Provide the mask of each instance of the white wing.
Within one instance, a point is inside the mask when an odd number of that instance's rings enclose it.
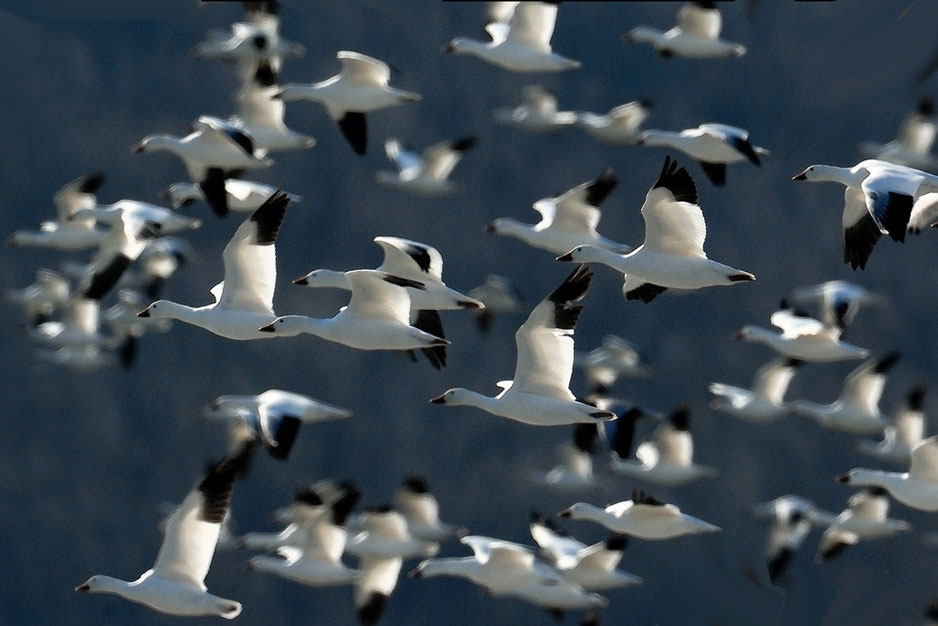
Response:
[[[576,399],[568,387],[572,374],[574,355],[573,329],[563,330],[551,327],[552,323],[554,304],[548,300],[544,300],[536,307],[527,320],[516,333],[517,360],[513,381],[514,390],[571,400]]]
[[[707,9],[688,3],[679,10],[677,17],[677,23],[683,33],[709,39],[718,39],[722,26],[722,18],[718,9]]]
[[[193,489],[173,515],[169,518],[165,530],[164,538],[153,569],[155,575],[205,590],[204,579],[210,567],[220,530],[221,525],[200,519],[203,502],[202,493],[197,489]]]
[[[791,338],[802,336],[819,335],[826,333],[839,337],[840,331],[835,327],[828,327],[818,320],[807,316],[795,314],[790,309],[782,309],[773,313],[770,318],[770,322],[782,331],[782,337]]]
[[[792,359],[782,357],[771,361],[764,365],[755,373],[752,392],[773,404],[780,404],[795,373],[796,367]]]
[[[423,166],[423,161],[417,153],[405,149],[398,140],[393,138],[387,140],[384,145],[386,156],[399,168],[402,178],[409,178],[417,175]]]
[[[274,243],[289,200],[285,194],[279,193],[272,196],[241,224],[223,251],[225,277],[221,294],[216,307],[222,309],[273,314],[273,299],[276,277],[276,255]]]
[[[378,236],[373,240],[381,246],[384,252],[384,259],[379,269],[394,275],[399,275],[407,277],[418,275],[424,275],[433,282],[441,282],[443,261],[441,255],[437,249],[426,244],[402,238],[386,236]]]
[[[657,187],[650,190],[641,209],[646,229],[644,246],[648,249],[660,252],[690,256],[706,256],[703,250],[706,234],[706,226],[700,205],[675,200],[671,191],[662,187]]]
[[[910,478],[936,483],[938,483],[938,436],[933,436],[925,440],[912,450],[909,472]]]
[[[510,29],[507,37],[508,41],[523,44],[550,53],[550,41],[554,29],[558,7],[552,3],[533,2],[522,2],[516,7],[509,23]]]
[[[364,83],[374,85],[387,86],[390,78],[390,68],[386,63],[363,54],[349,51],[339,51],[336,56],[342,64],[341,73],[342,79],[358,83]]]
[[[390,320],[409,325],[410,308],[410,297],[404,287],[386,281],[387,274],[373,270],[356,270],[345,273],[351,283],[352,294],[346,312],[350,317],[373,320]]]

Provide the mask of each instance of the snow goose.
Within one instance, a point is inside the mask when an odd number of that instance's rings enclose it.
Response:
[[[485,306],[481,301],[447,287],[442,279],[443,260],[439,251],[430,245],[402,238],[387,236],[378,236],[373,239],[382,249],[384,254],[382,262],[375,270],[419,283],[417,287],[404,286],[410,298],[410,323],[421,330],[445,339],[442,323],[438,310],[481,309]],[[310,272],[292,282],[295,284],[313,288],[328,287],[350,290],[352,286],[345,272],[321,269]],[[438,369],[446,364],[445,347],[439,346],[423,350],[429,361]]]
[[[215,297],[214,303],[195,308],[166,300],[158,300],[138,314],[142,317],[169,318],[198,326],[215,334],[231,339],[244,340],[266,338],[272,335],[258,331],[259,327],[276,318],[273,309],[273,298],[276,276],[276,259],[275,242],[284,218],[289,199],[285,193],[277,192],[241,223],[223,251],[224,280],[210,290]]]
[[[665,32],[646,26],[636,27],[623,36],[623,41],[651,44],[656,52],[665,57],[676,56],[687,58],[706,58],[739,57],[746,53],[746,49],[743,45],[719,38],[722,28],[722,16],[715,2],[688,2],[678,12],[676,26]]]
[[[908,472],[890,472],[860,468],[853,469],[837,477],[838,482],[863,486],[878,486],[884,488],[898,501],[913,508],[926,511],[938,511],[938,436],[933,436],[924,440],[912,449]]]
[[[532,537],[566,580],[589,590],[601,590],[641,584],[642,578],[617,569],[622,559],[628,541],[626,535],[612,534],[606,540],[589,546],[570,536],[549,519],[535,512],[531,514],[529,527]]]
[[[233,423],[233,428],[246,432],[246,436],[249,440],[261,442],[273,458],[286,461],[294,444],[302,423],[328,421],[350,417],[351,411],[333,406],[301,394],[275,389],[270,389],[256,395],[222,395],[205,407],[205,416],[213,418],[220,418]]]
[[[858,450],[872,455],[885,461],[905,465],[909,463],[912,449],[924,439],[925,429],[925,419],[922,409],[925,391],[925,387],[921,385],[915,385],[907,392],[905,401],[895,414],[892,423],[885,427],[884,440],[877,442],[869,440],[859,441]]]
[[[188,241],[175,237],[160,237],[148,241],[144,249],[133,266],[123,273],[117,286],[123,289],[131,289],[146,294],[152,301],[158,298],[166,281],[194,255],[194,249]]]
[[[480,331],[485,332],[490,329],[495,313],[517,313],[523,311],[524,303],[524,298],[509,278],[500,275],[487,274],[482,284],[468,291],[467,295],[482,302],[484,306],[477,310],[477,320]]]
[[[462,388],[453,388],[432,399],[430,403],[454,406],[473,406],[498,416],[533,425],[557,425],[581,422],[595,422],[615,419],[615,414],[577,401],[568,386],[572,374],[574,346],[573,332],[583,306],[577,304],[586,294],[593,274],[580,265],[547,297],[537,305],[515,335],[517,355],[514,379],[497,383],[503,389],[496,397],[490,397]]]
[[[679,407],[672,412],[665,423],[661,424],[652,434],[650,439],[641,443],[636,450],[637,462],[614,456],[610,468],[617,473],[651,482],[658,485],[673,486],[680,485],[717,475],[716,469],[698,464],[693,461],[693,440],[690,431],[690,413],[688,407]]]
[[[163,541],[153,568],[143,573],[137,580],[129,582],[102,575],[94,575],[75,589],[80,592],[112,593],[131,601],[143,604],[160,612],[176,615],[217,615],[231,620],[241,614],[242,606],[238,602],[208,594],[204,581],[213,557],[222,521],[229,507],[235,479],[243,470],[248,454],[245,448],[237,455],[226,457],[212,467],[188,495],[167,523]]]
[[[620,377],[645,377],[648,373],[648,369],[642,362],[642,356],[633,344],[615,334],[607,334],[603,338],[600,346],[586,353],[579,353],[575,354],[574,366],[581,368],[584,372],[588,388],[594,391],[607,392]]]
[[[9,238],[9,243],[16,246],[49,248],[67,251],[76,251],[99,246],[107,235],[107,230],[98,228],[94,217],[75,218],[74,213],[82,209],[90,209],[97,206],[96,193],[103,183],[105,177],[100,173],[93,173],[75,179],[67,183],[54,194],[53,199],[57,214],[57,220],[41,222],[39,231],[16,231]]]
[[[596,443],[599,436],[599,430],[596,424],[584,423],[572,424],[572,439],[560,447],[560,462],[544,474],[535,475],[535,481],[551,487],[570,490],[589,488],[596,484],[596,477],[593,470],[593,455],[596,450]]]
[[[168,332],[172,324],[172,320],[164,319],[141,318],[137,314],[152,299],[147,299],[145,295],[134,290],[125,288],[118,291],[117,296],[118,301],[101,313],[101,320],[108,328],[114,337],[114,342],[119,345],[118,349],[122,365],[127,368],[131,367],[135,361],[139,339],[148,331]]]
[[[181,158],[191,178],[198,183],[207,201],[217,215],[223,218],[228,212],[225,189],[225,179],[237,176],[242,170],[269,167],[273,162],[269,159],[256,154],[254,140],[242,130],[223,120],[204,115],[198,118],[193,126],[194,130],[183,138],[162,134],[145,136],[134,148],[135,152],[169,151]]]
[[[794,413],[814,418],[824,427],[852,434],[861,434],[882,433],[887,423],[878,406],[883,390],[888,372],[897,361],[899,357],[898,353],[892,352],[880,358],[863,363],[846,377],[842,390],[837,400],[830,404],[820,404],[805,400],[797,400],[790,403],[790,408]]]
[[[610,167],[595,179],[581,184],[555,197],[538,200],[532,207],[543,217],[539,223],[532,225],[521,223],[511,218],[498,218],[486,226],[486,232],[517,238],[531,246],[547,250],[555,254],[562,254],[579,245],[590,245],[616,253],[629,252],[630,247],[599,235],[596,229],[601,217],[599,206],[617,186],[618,180]]]
[[[384,144],[386,156],[398,166],[398,172],[384,171],[377,172],[375,180],[380,184],[420,196],[432,197],[445,195],[455,192],[458,186],[447,178],[461,159],[464,153],[476,145],[478,139],[472,135],[454,140],[442,142],[429,146],[420,154],[407,149],[396,139],[388,139]]]
[[[298,491],[293,502],[294,514],[297,521],[292,524],[293,532],[281,534],[274,542],[260,541],[257,535],[243,537],[240,543],[244,548],[274,547],[279,557],[261,555],[253,557],[245,565],[246,569],[274,574],[305,585],[314,586],[350,584],[359,579],[360,572],[341,562],[347,540],[347,530],[343,525],[348,513],[360,495],[357,489],[349,483],[339,484],[344,490],[340,498],[330,501],[318,484]]]
[[[5,291],[5,297],[7,301],[21,305],[30,325],[35,326],[50,319],[54,312],[66,306],[71,296],[71,286],[69,280],[60,274],[45,268],[37,269],[35,281],[25,288]]]
[[[309,100],[321,102],[326,108],[329,115],[338,125],[343,135],[358,155],[365,155],[367,147],[367,131],[365,113],[420,100],[421,95],[389,87],[390,67],[380,60],[353,51],[339,51],[336,55],[342,66],[339,74],[323,81],[311,84],[288,84],[282,86],[276,96],[284,101]]]
[[[274,193],[279,190],[275,187],[252,181],[229,178],[224,181],[227,206],[229,210],[241,212],[253,212]],[[163,195],[176,210],[198,200],[205,200],[205,195],[198,184],[181,182],[174,183],[164,190]],[[286,193],[292,203],[302,202],[302,197],[295,194]]]
[[[493,111],[493,118],[496,122],[513,126],[525,131],[541,133],[548,133],[557,131],[564,127],[574,124],[577,120],[577,113],[570,111],[558,111],[557,97],[551,91],[539,84],[533,84],[525,87],[522,92],[523,103],[513,108],[498,108]]]
[[[767,536],[765,548],[765,557],[770,580],[776,584],[783,578],[794,556],[810,533],[815,523],[826,524],[834,523],[835,516],[817,509],[813,502],[798,496],[788,495],[779,497],[770,502],[754,506],[752,510],[754,516],[772,519]]]
[[[627,102],[610,109],[608,113],[602,115],[590,112],[576,112],[575,126],[582,129],[589,135],[602,143],[617,144],[632,143],[636,139],[640,127],[649,116],[652,105],[651,101],[646,99]]]
[[[410,577],[425,578],[437,576],[452,576],[464,578],[484,588],[494,595],[504,595],[532,585],[555,585],[563,582],[563,577],[557,570],[545,563],[537,560],[534,552],[530,547],[512,542],[479,535],[470,535],[462,538],[461,542],[472,549],[474,556],[460,557],[430,558],[420,562],[414,570],[410,572]]]
[[[912,526],[907,522],[888,518],[889,500],[886,490],[880,487],[872,487],[851,496],[848,501],[848,508],[844,509],[822,535],[816,555],[817,561],[825,561],[839,554],[848,546],[863,541],[887,537],[910,530]]]
[[[756,280],[753,275],[709,259],[703,249],[706,235],[706,225],[698,200],[696,185],[685,168],[677,169],[677,163],[666,157],[660,176],[647,194],[641,210],[646,229],[644,245],[625,255],[589,245],[580,245],[557,258],[562,261],[602,263],[624,274],[623,294],[627,300],[639,299],[647,303],[668,288],[693,289],[717,285],[730,285],[738,282]]]
[[[724,186],[726,179],[726,165],[747,160],[758,166],[761,162],[760,157],[769,154],[767,150],[751,143],[748,130],[720,123],[705,123],[695,128],[682,130],[678,132],[653,129],[644,131],[635,139],[635,144],[652,147],[661,146],[679,150],[687,154],[697,161],[710,181],[717,186]]]
[[[784,396],[793,377],[802,361],[789,357],[779,357],[765,364],[756,371],[751,390],[715,382],[710,384],[708,390],[716,397],[710,404],[710,409],[752,422],[765,422],[775,420],[788,412],[788,407],[784,402]]]
[[[790,308],[787,302],[783,301],[779,310],[775,311],[770,318],[772,325],[780,329],[781,333],[753,325],[746,325],[734,334],[735,339],[765,344],[780,354],[800,360],[823,362],[866,358],[869,354],[869,350],[839,340],[843,329],[835,325],[829,325],[811,317],[802,311]]]
[[[361,531],[347,541],[346,550],[360,559],[359,567],[362,573],[356,584],[354,598],[360,622],[367,625],[376,623],[383,612],[389,597],[396,586],[404,558],[433,556],[440,549],[438,544],[421,540],[410,534],[407,521],[402,514],[384,505],[367,511],[360,517]]]
[[[938,169],[938,158],[931,153],[938,131],[938,123],[935,118],[934,103],[931,97],[925,96],[920,99],[915,108],[903,119],[897,132],[896,138],[888,143],[864,142],[859,145],[860,152],[866,157],[890,162],[932,172]]]
[[[930,192],[938,192],[938,177],[919,170],[875,159],[867,159],[851,167],[840,167],[820,164],[812,165],[793,177],[793,180],[804,181],[835,182],[845,185],[844,204],[842,219],[844,246],[844,262],[850,264],[853,269],[864,269],[873,248],[882,234],[888,234],[894,241],[904,242],[914,203],[921,196]]]
[[[299,315],[282,316],[261,327],[258,331],[274,336],[296,336],[302,334],[309,334],[354,348],[365,350],[408,350],[422,348],[438,348],[450,343],[446,340],[410,324],[411,300],[406,287],[413,289],[425,288],[422,282],[399,277],[375,270],[354,270],[344,273],[352,292],[349,304],[331,318],[315,318]]]
[[[43,322],[28,330],[30,338],[43,346],[56,348],[93,346],[109,348],[115,345],[112,337],[100,333],[100,302],[96,299],[80,297],[74,297],[67,304],[65,310],[65,316],[63,321],[52,320]]]
[[[719,527],[684,513],[675,504],[666,504],[639,490],[634,490],[632,499],[609,505],[604,509],[588,503],[579,502],[559,513],[559,517],[592,521],[602,525],[611,531],[649,540],[663,540],[685,535],[720,531]]]
[[[306,149],[315,145],[315,138],[298,133],[288,128],[284,122],[285,104],[282,100],[274,97],[280,90],[280,86],[262,86],[252,82],[239,92],[236,98],[237,113],[229,120],[235,127],[239,128],[253,139],[257,156],[262,156],[268,152]]]
[[[396,508],[404,517],[407,522],[409,531],[415,538],[429,542],[439,542],[454,538],[459,538],[468,534],[467,528],[444,522],[439,518],[439,504],[436,498],[430,491],[426,480],[419,476],[408,476],[394,493],[394,503]]]
[[[442,49],[446,53],[470,55],[509,71],[520,72],[559,72],[579,68],[581,63],[552,52],[550,41],[554,30],[558,8],[556,3],[531,1],[518,3],[508,22],[491,22],[484,27],[491,38],[489,43],[457,36]]]
[[[838,326],[843,329],[851,323],[860,309],[868,305],[883,306],[886,302],[884,297],[870,291],[859,285],[843,280],[831,280],[820,284],[795,288],[789,294],[787,299],[795,303],[818,303],[821,312],[820,319],[829,326]]]

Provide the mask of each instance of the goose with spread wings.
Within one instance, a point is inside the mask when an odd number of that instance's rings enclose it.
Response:
[[[568,387],[573,370],[574,346],[573,333],[583,305],[578,304],[587,291],[593,275],[585,266],[579,266],[547,297],[539,303],[516,333],[517,360],[513,380],[497,383],[503,389],[497,396],[491,397],[463,388],[453,388],[432,399],[430,403],[454,406],[473,406],[498,416],[533,425],[556,425],[584,422],[608,421],[616,418],[615,414],[578,401]]]
[[[685,167],[678,168],[676,162],[667,156],[658,179],[646,195],[641,211],[646,227],[644,244],[628,254],[620,254],[591,245],[580,245],[557,258],[561,261],[584,263],[597,262],[608,266],[624,274],[623,294],[627,300],[639,299],[647,303],[668,288],[693,289],[717,285],[728,285],[756,279],[752,274],[709,259],[703,248],[706,236],[706,226],[701,208],[698,203],[697,187]]]

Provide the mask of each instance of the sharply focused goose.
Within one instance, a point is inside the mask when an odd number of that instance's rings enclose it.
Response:
[[[649,540],[663,540],[685,535],[719,531],[720,528],[694,517],[681,512],[676,505],[662,502],[643,492],[634,490],[632,499],[609,505],[604,509],[591,504],[579,502],[559,513],[559,517],[592,521],[602,525],[611,531]]]
[[[320,102],[325,106],[329,115],[338,125],[342,133],[357,154],[365,155],[367,147],[367,131],[365,113],[420,100],[420,95],[389,87],[390,67],[380,60],[355,52],[342,50],[335,54],[342,66],[339,74],[323,81],[311,84],[289,84],[282,86],[276,96],[284,101],[308,100]]]
[[[637,576],[617,569],[627,545],[627,537],[620,534],[612,534],[605,541],[587,545],[572,537],[555,525],[551,520],[536,513],[532,513],[529,528],[532,537],[566,580],[590,590],[602,590],[640,584],[643,580]]]
[[[924,96],[918,102],[915,108],[902,120],[895,139],[886,143],[864,142],[858,147],[865,157],[882,160],[931,172],[938,170],[938,158],[931,153],[938,131],[938,122],[935,117],[934,104],[932,97]]]
[[[535,1],[518,2],[508,22],[491,22],[486,25],[486,31],[492,39],[489,43],[457,36],[442,49],[446,53],[471,55],[509,71],[520,72],[559,72],[578,68],[581,63],[552,52],[550,41],[554,30],[558,8],[556,3]]]
[[[596,230],[601,217],[599,205],[613,192],[619,181],[610,167],[593,180],[581,184],[555,197],[538,200],[532,207],[543,217],[539,223],[530,225],[505,217],[496,219],[486,226],[486,231],[519,239],[529,245],[557,254],[562,254],[579,245],[590,245],[616,253],[629,252],[630,247],[603,237]]]
[[[634,142],[641,126],[649,116],[652,104],[648,98],[625,103],[612,108],[606,114],[602,115],[590,112],[576,112],[575,126],[582,129],[589,135],[600,142],[612,144],[622,144]]]
[[[112,593],[131,601],[140,603],[161,612],[176,615],[217,615],[231,620],[241,614],[242,606],[239,602],[218,597],[208,593],[204,581],[213,557],[222,521],[229,507],[235,480],[243,470],[248,454],[246,447],[237,455],[226,457],[212,467],[185,499],[167,523],[162,545],[153,568],[143,573],[137,580],[129,582],[102,575],[94,575],[75,589],[80,592]]]
[[[285,193],[276,192],[240,225],[223,251],[224,279],[211,290],[216,302],[199,307],[193,307],[159,299],[138,315],[143,317],[170,318],[198,326],[223,337],[240,340],[259,339],[272,336],[257,329],[276,318],[273,309],[273,299],[276,277],[276,259],[275,242],[284,218],[289,199]]]
[[[396,508],[404,517],[407,522],[409,532],[417,539],[429,542],[439,542],[455,538],[461,538],[469,533],[466,528],[442,521],[439,516],[439,504],[436,498],[430,491],[426,480],[419,476],[408,476],[394,493],[394,503]]]
[[[217,215],[224,217],[228,211],[225,188],[225,180],[239,175],[242,170],[269,167],[273,161],[256,153],[253,139],[240,129],[221,119],[203,115],[198,118],[191,133],[183,137],[159,134],[147,136],[133,149],[137,152],[168,151],[181,158],[191,178],[198,183],[207,201]]]
[[[593,274],[580,265],[551,294],[537,305],[515,335],[517,352],[514,380],[497,383],[503,389],[496,397],[490,397],[462,388],[453,388],[432,399],[430,403],[455,406],[472,406],[496,415],[532,425],[557,425],[581,422],[595,422],[615,419],[615,414],[577,401],[569,386],[573,365],[574,342],[573,332],[583,306],[577,304],[586,294]]]
[[[226,196],[226,204],[229,210],[241,212],[253,212],[274,193],[279,190],[275,187],[252,181],[229,178],[224,181],[224,188]],[[205,200],[205,196],[198,184],[181,182],[170,185],[163,193],[164,197],[168,199],[174,208],[178,209],[197,200]],[[286,193],[292,203],[302,202],[302,197],[295,194]]]
[[[55,220],[41,222],[38,231],[17,230],[10,236],[9,243],[16,246],[49,248],[67,251],[76,251],[98,246],[108,234],[106,229],[98,228],[93,216],[82,218],[75,218],[74,213],[81,209],[91,209],[97,206],[96,193],[103,183],[105,177],[99,173],[93,173],[75,179],[67,183],[57,191],[53,197],[57,215]]]
[[[894,241],[903,242],[914,204],[920,196],[930,192],[938,192],[938,177],[919,170],[875,159],[867,159],[851,167],[839,167],[827,165],[812,165],[793,177],[793,180],[836,182],[845,186],[844,205],[842,216],[844,247],[844,262],[850,264],[853,269],[864,269],[873,248],[882,234],[888,234]]]
[[[674,486],[717,475],[717,469],[697,464],[693,460],[693,440],[690,431],[690,411],[685,407],[679,407],[671,413],[666,422],[657,427],[649,439],[641,443],[636,450],[637,462],[629,460],[616,451],[610,468],[617,473],[666,486]]]
[[[440,196],[455,192],[458,186],[447,178],[467,151],[477,144],[477,137],[467,136],[455,140],[441,142],[430,146],[418,154],[403,147],[397,139],[388,139],[384,144],[386,156],[397,165],[399,172],[378,171],[375,178],[378,183],[420,196]]]
[[[775,420],[788,412],[789,408],[784,402],[784,396],[793,377],[802,361],[789,357],[779,357],[767,363],[756,371],[751,390],[720,383],[710,383],[708,390],[716,397],[710,404],[711,409],[748,421],[763,422]]]
[[[624,35],[624,41],[651,44],[656,52],[666,57],[677,56],[688,58],[705,58],[740,57],[746,53],[746,48],[740,44],[721,39],[722,17],[715,2],[688,2],[677,13],[677,25],[666,32],[646,26],[636,27]]]
[[[493,119],[497,122],[509,125],[526,131],[544,133],[555,132],[566,126],[574,124],[577,120],[577,114],[572,111],[559,111],[556,96],[549,90],[540,84],[533,84],[525,87],[522,92],[523,103],[512,108],[501,107],[493,110]]]
[[[888,423],[878,407],[888,372],[899,358],[898,353],[892,352],[880,358],[863,363],[848,375],[838,399],[830,404],[820,404],[805,400],[797,400],[790,403],[790,407],[795,413],[814,418],[825,427],[852,434],[861,434],[882,433]]]
[[[886,490],[881,487],[872,487],[851,496],[848,502],[848,508],[842,511],[821,537],[816,556],[817,560],[827,560],[839,554],[846,547],[863,541],[887,537],[911,530],[911,525],[907,522],[888,518],[889,500]]]
[[[234,423],[234,427],[246,430],[248,440],[260,440],[272,457],[283,460],[288,458],[302,423],[334,420],[349,417],[351,412],[297,393],[275,389],[270,389],[256,395],[224,395],[217,398],[206,407],[205,414],[209,417],[225,419]]]
[[[676,162],[666,157],[660,176],[647,194],[641,210],[646,230],[644,243],[632,252],[624,255],[590,245],[579,246],[560,256],[558,260],[582,263],[599,262],[624,274],[623,294],[627,300],[639,299],[647,303],[668,288],[693,289],[716,285],[728,285],[743,281],[756,280],[753,275],[709,259],[703,249],[706,235],[706,225],[698,200],[696,185],[685,168],[678,169]]]
[[[838,477],[838,482],[865,486],[878,486],[884,488],[898,501],[910,507],[926,511],[938,511],[938,436],[931,436],[912,449],[908,472],[893,472],[856,468]]]
[[[761,162],[760,157],[768,154],[767,149],[751,144],[748,130],[720,123],[707,123],[691,129],[686,129],[678,132],[658,130],[645,130],[635,140],[636,144],[650,147],[661,146],[677,149],[689,155],[698,162],[706,175],[715,186],[722,186],[726,182],[726,165],[747,160],[758,166]]]
[[[433,348],[448,345],[447,340],[410,325],[411,299],[406,288],[417,289],[425,288],[422,282],[399,277],[378,270],[354,270],[344,273],[352,292],[349,304],[331,318],[315,318],[299,315],[282,316],[261,327],[258,331],[275,336],[294,336],[302,334],[309,334],[354,348],[365,350],[408,350],[422,348]]]
[[[780,354],[793,358],[806,361],[832,361],[862,359],[869,355],[869,350],[839,340],[843,329],[835,325],[829,325],[811,317],[801,311],[789,308],[787,303],[783,302],[781,308],[773,313],[770,319],[773,326],[780,329],[780,333],[762,327],[751,325],[744,326],[735,335],[736,339],[765,344]]]
[[[891,423],[885,428],[884,439],[878,442],[867,440],[860,441],[858,445],[859,450],[889,462],[905,465],[909,463],[912,449],[924,439],[925,429],[925,417],[922,411],[925,387],[921,385],[915,385],[907,393],[903,404],[896,412]]]

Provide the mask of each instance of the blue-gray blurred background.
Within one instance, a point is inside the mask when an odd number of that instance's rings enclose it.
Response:
[[[654,411],[690,405],[699,461],[720,468],[716,479],[651,493],[723,528],[723,533],[658,542],[632,541],[622,567],[645,578],[641,586],[609,593],[603,624],[918,624],[935,589],[936,549],[925,544],[936,516],[895,504],[891,513],[915,525],[910,534],[852,547],[828,564],[812,562],[818,534],[809,538],[783,588],[762,588],[746,573],[759,565],[765,528],[747,513],[750,505],[793,491],[837,512],[853,490],[833,480],[840,471],[877,462],[854,451],[856,440],[795,417],[756,427],[707,410],[709,381],[747,386],[755,369],[773,356],[766,347],[732,341],[732,333],[745,323],[763,324],[790,288],[837,278],[852,280],[889,298],[889,307],[862,311],[849,332],[852,343],[903,354],[885,389],[882,408],[891,413],[911,385],[935,381],[938,331],[935,324],[938,232],[878,244],[864,273],[841,263],[841,187],[792,183],[790,177],[811,163],[853,165],[859,140],[888,141],[916,99],[937,89],[936,78],[913,82],[935,51],[936,8],[926,1],[724,2],[724,35],[749,47],[745,57],[720,61],[666,60],[619,37],[637,24],[670,27],[679,2],[571,2],[560,5],[553,49],[583,62],[581,69],[560,75],[521,75],[439,51],[455,35],[483,37],[484,2],[289,0],[283,5],[281,34],[306,46],[306,57],[285,62],[281,82],[319,81],[337,73],[336,50],[354,50],[383,59],[394,67],[393,84],[423,94],[419,103],[372,114],[368,156],[356,157],[317,103],[289,103],[286,123],[319,141],[310,151],[273,154],[277,164],[254,178],[302,195],[305,201],[290,208],[278,241],[277,312],[330,316],[344,301],[339,293],[302,291],[289,281],[312,269],[374,267],[381,261],[375,235],[396,235],[429,243],[443,252],[446,283],[464,292],[494,272],[513,278],[532,307],[570,271],[549,253],[482,232],[499,215],[535,222],[531,204],[615,168],[621,185],[606,202],[600,231],[635,246],[644,234],[639,208],[668,150],[597,144],[575,129],[539,136],[491,123],[493,108],[518,103],[523,86],[538,81],[555,91],[562,109],[600,112],[637,97],[655,101],[647,127],[677,130],[713,120],[750,128],[754,142],[772,150],[760,169],[744,163],[729,167],[727,187],[714,188],[687,156],[671,153],[697,180],[711,257],[756,274],[757,282],[660,297],[648,305],[623,300],[619,274],[598,266],[576,333],[578,350],[596,347],[605,333],[618,333],[638,345],[653,370],[646,379],[620,381],[614,392]],[[224,430],[201,417],[201,407],[220,394],[259,392],[276,386],[354,410],[351,419],[305,427],[287,464],[260,457],[251,475],[237,487],[232,507],[237,531],[273,530],[268,513],[289,501],[296,486],[326,477],[349,477],[361,487],[363,506],[383,504],[406,474],[423,474],[440,500],[443,517],[479,533],[526,543],[529,510],[554,513],[580,499],[598,504],[626,499],[639,483],[611,476],[601,489],[563,494],[532,483],[529,475],[552,467],[569,429],[529,427],[470,409],[432,406],[428,399],[455,385],[495,394],[495,381],[512,377],[515,332],[524,315],[500,317],[488,335],[478,334],[472,314],[445,314],[450,363],[442,372],[394,353],[357,351],[311,337],[237,343],[178,322],[168,334],[144,336],[136,366],[81,373],[38,364],[16,308],[6,304],[0,344],[4,364],[0,416],[0,623],[11,625],[169,624],[180,620],[113,597],[75,595],[73,588],[95,572],[132,580],[152,564],[160,543],[158,504],[181,500],[208,461],[224,452]],[[244,18],[240,3],[176,1],[139,13],[121,3],[79,3],[70,8],[5,2],[0,13],[4,156],[0,176],[7,233],[53,217],[52,195],[66,181],[97,170],[106,174],[99,201],[127,198],[158,202],[160,190],[187,177],[180,160],[167,154],[131,154],[131,146],[149,133],[181,134],[199,114],[230,115],[238,80],[233,66],[189,57],[205,33]],[[219,551],[206,581],[211,592],[243,602],[239,624],[355,624],[350,588],[310,588],[241,569],[245,553]],[[382,624],[549,624],[550,616],[518,601],[492,598],[464,580],[402,578],[382,620]],[[374,172],[388,167],[381,145],[391,135],[417,147],[468,134],[480,137],[453,174],[462,190],[447,199],[417,199],[373,184]],[[241,218],[219,221],[201,204],[189,209],[206,223],[188,236],[198,255],[166,285],[166,298],[194,305],[210,302],[209,288],[221,279],[221,250]],[[30,284],[37,269],[88,256],[3,247],[0,284],[6,289]],[[830,402],[837,394],[849,364],[806,364],[788,395]],[[566,527],[587,542],[601,539],[605,531],[584,521]],[[442,547],[444,556],[469,552],[457,544]],[[938,412],[933,388],[925,411]],[[586,392],[577,371],[573,391]]]

